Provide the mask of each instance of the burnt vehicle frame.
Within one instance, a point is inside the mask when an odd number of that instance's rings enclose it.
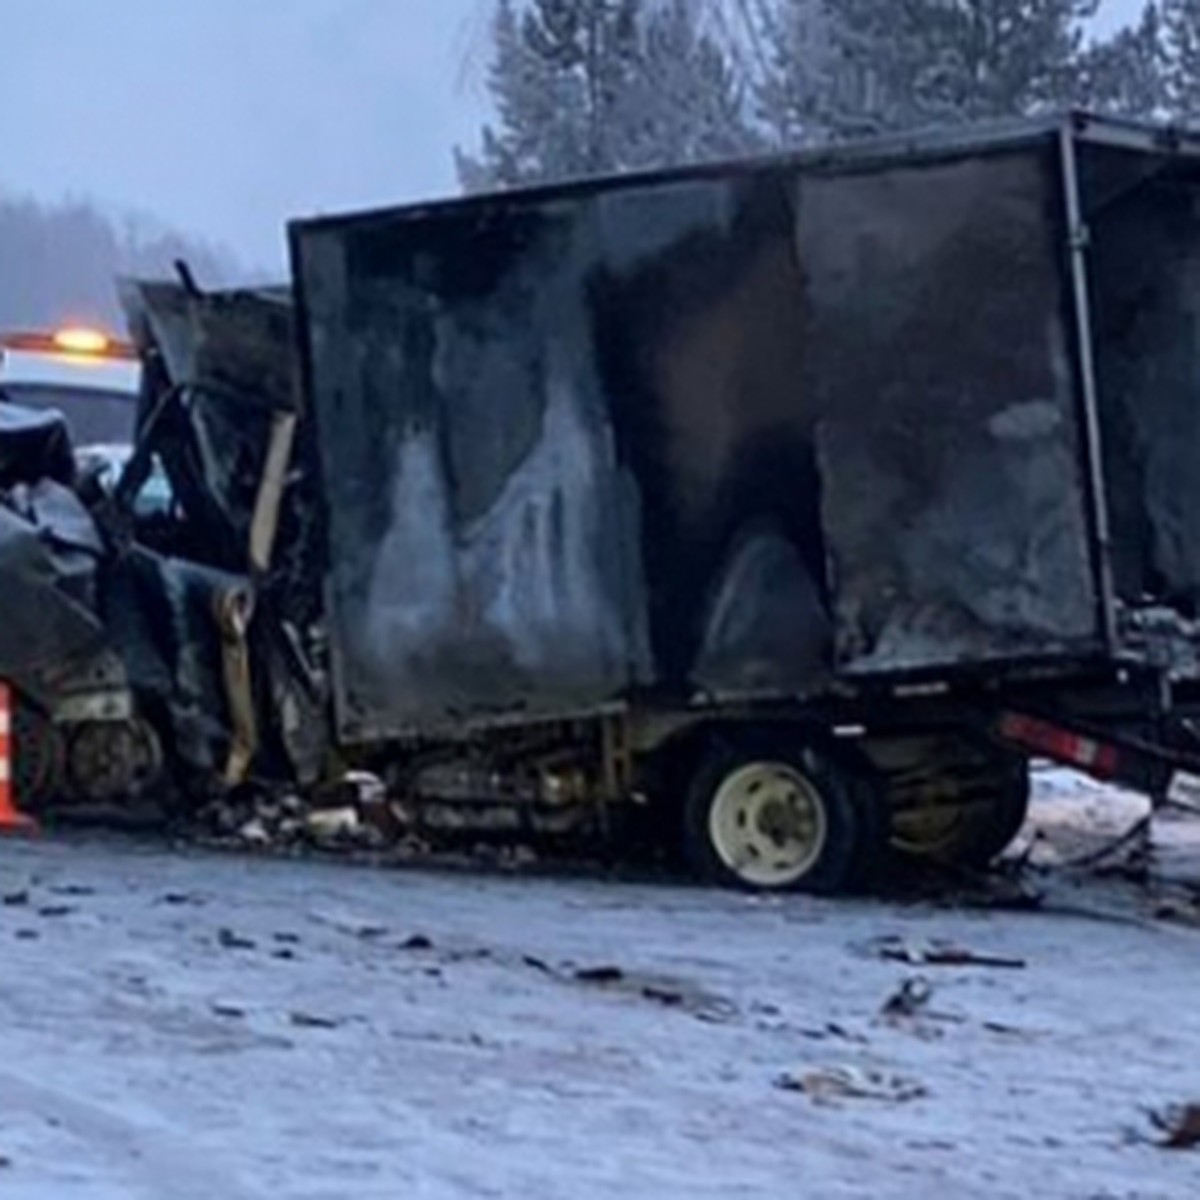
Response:
[[[1040,754],[1183,804],[1195,791],[1200,510],[1186,468],[1194,387],[1180,324],[1189,302],[1190,208],[1200,174],[1200,142],[1183,134],[1074,115],[967,132],[920,135],[767,160],[647,174],[292,224],[298,381],[279,368],[289,336],[277,333],[269,401],[251,454],[254,502],[244,486],[235,555],[207,554],[239,600],[196,619],[218,633],[221,685],[199,703],[222,751],[189,756],[201,775],[222,783],[320,778],[324,755],[383,774],[406,824],[449,829],[604,831],[636,811],[684,830],[695,864],[727,882],[834,890],[866,875],[888,843],[919,854],[983,863],[1010,841],[1025,813],[1028,756]],[[181,348],[146,411],[184,419],[183,393],[218,393],[230,382],[221,339],[211,339],[207,381]],[[168,310],[244,304],[184,287],[158,297]],[[270,596],[306,594],[309,624],[282,616]],[[148,356],[172,357],[163,322],[142,336]],[[177,460],[167,472],[211,492],[204,469]],[[144,455],[182,441],[159,430],[146,436]],[[122,561],[142,552],[126,532]]]
[[[856,743],[879,770],[879,741],[949,743],[947,771],[956,759],[982,763],[1012,810],[973,853],[981,858],[999,848],[1020,809],[1023,789],[1007,759],[979,752],[978,742],[998,740],[1014,749],[1063,756],[1086,768],[1090,739],[1022,741],[1016,724],[996,716],[1006,706],[1051,713],[1059,723],[1147,734],[1136,743],[1143,754],[1166,738],[1168,759],[1177,766],[1191,748],[1184,714],[1192,700],[1192,598],[1185,587],[1145,603],[1128,567],[1119,593],[1114,551],[1105,434],[1097,374],[1098,347],[1094,325],[1093,240],[1088,231],[1112,207],[1163,177],[1186,174],[1197,143],[1173,130],[1156,130],[1075,115],[978,132],[925,135],[780,159],[597,181],[293,225],[293,250],[300,308],[308,312],[302,241],[405,225],[430,238],[440,222],[476,223],[465,244],[484,245],[510,214],[683,185],[718,185],[775,174],[836,181],[1030,153],[1042,155],[1047,211],[1039,216],[1060,290],[1055,303],[1070,381],[1063,391],[1078,442],[1072,447],[1080,517],[1071,537],[1084,554],[1091,613],[1086,636],[1045,651],[961,652],[937,664],[895,662],[838,672],[812,689],[712,690],[644,687],[569,713],[595,729],[608,799],[639,790],[639,766],[657,759],[689,761],[723,731],[799,727],[819,743]],[[335,683],[340,738],[365,744],[440,735],[437,722],[357,721]],[[535,723],[533,713],[450,710],[446,726],[503,739],[503,728]],[[322,386],[315,377],[310,315],[300,324],[307,395]],[[336,631],[332,639],[335,682],[357,674]],[[944,787],[943,803],[958,808],[964,788]],[[357,248],[360,269],[371,251]],[[1145,764],[1130,749],[1124,762]],[[892,806],[906,802],[892,786]],[[1128,529],[1120,549],[1129,558]]]

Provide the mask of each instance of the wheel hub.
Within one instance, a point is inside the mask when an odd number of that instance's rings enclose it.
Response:
[[[759,762],[746,765],[732,773],[717,790],[710,813],[710,832],[715,849],[727,866],[748,883],[757,886],[782,887],[797,883],[819,859],[828,833],[825,810],[819,793],[798,769],[787,763]]]

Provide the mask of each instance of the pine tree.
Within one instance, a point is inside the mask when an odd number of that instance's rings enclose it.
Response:
[[[1163,18],[1159,5],[1153,1],[1146,5],[1138,22],[1116,32],[1110,39],[1090,46],[1083,60],[1080,100],[1089,108],[1114,115],[1145,119],[1163,116],[1169,108],[1167,51]]]
[[[838,120],[835,113],[863,112],[867,105],[857,91],[858,74],[848,70],[835,51],[827,0],[738,0],[742,37],[750,46],[749,60],[754,79],[757,116],[778,147],[790,147],[821,140],[833,127],[843,132],[853,119]]]
[[[835,106],[827,117],[852,131],[899,128],[1023,115],[1066,105],[1076,96],[1083,45],[1083,22],[1094,15],[1099,0],[825,0],[835,53],[846,69],[860,77],[861,109]]]
[[[485,126],[482,135],[482,153],[478,159],[458,153],[459,176],[468,190],[533,182],[556,174],[564,176],[581,173],[583,159],[577,137],[583,118],[583,101],[572,73],[547,62],[530,43],[529,14],[519,14],[512,0],[500,0],[493,24],[494,52],[487,81],[496,109],[499,127]]]
[[[1172,116],[1188,124],[1200,124],[1200,0],[1161,0],[1161,16],[1165,65],[1166,104]]]
[[[746,94],[735,64],[716,35],[701,26],[696,5],[689,0],[667,0],[645,13],[639,29],[635,71],[631,72],[613,110],[615,166],[621,168],[692,163],[739,156],[761,149],[764,143],[748,126]]]
[[[508,186],[584,175],[611,169],[613,161],[612,132],[614,106],[631,72],[641,0],[530,0],[526,6],[511,0],[499,0],[493,26],[494,51],[488,81],[499,124],[484,128],[481,158],[459,155],[459,173],[465,187]]]
[[[732,61],[719,40],[703,29],[696,0],[502,0],[498,0],[493,29],[493,57],[488,80],[498,122],[483,129],[481,156],[458,155],[459,177],[468,190],[614,172],[640,167],[689,162],[741,153],[755,145],[744,117],[745,106]]]

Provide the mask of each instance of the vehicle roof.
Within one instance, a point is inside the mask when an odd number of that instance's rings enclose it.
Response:
[[[0,386],[40,386],[66,388],[74,391],[91,390],[137,394],[142,370],[138,361],[78,356],[40,351],[15,350],[10,348],[0,353]]]

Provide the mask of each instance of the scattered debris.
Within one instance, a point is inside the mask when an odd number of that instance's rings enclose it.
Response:
[[[351,913],[316,911],[312,911],[309,915],[315,923],[326,926],[338,932],[362,940],[376,940],[387,935],[390,931],[388,927],[375,920]]]
[[[1153,915],[1156,920],[1191,926],[1200,926],[1200,896],[1190,893],[1170,896],[1159,900],[1153,911]]]
[[[580,983],[609,989],[672,1009],[684,1011],[698,1020],[710,1023],[724,1023],[740,1015],[737,1005],[723,997],[708,993],[676,980],[660,977],[640,976],[613,965],[578,967],[569,962],[557,967],[534,955],[526,954],[519,959],[523,966],[560,981]]]
[[[217,934],[217,942],[223,949],[244,950],[251,950],[256,948],[256,943],[251,939],[237,933],[227,928],[221,928]]]
[[[577,968],[574,972],[574,977],[578,982],[597,985],[609,985],[622,982],[625,978],[625,973],[620,968],[613,966],[600,966],[588,968]]]
[[[1024,959],[982,954],[966,949],[949,946],[933,947],[926,951],[921,961],[923,965],[960,967],[969,966],[1003,969],[1021,970],[1027,968],[1027,963]]]
[[[800,1074],[785,1073],[776,1079],[775,1086],[782,1090],[803,1093],[819,1104],[831,1104],[844,1099],[864,1099],[895,1103],[904,1103],[925,1097],[928,1093],[924,1085],[900,1076],[874,1070],[867,1070],[846,1066],[810,1070]]]
[[[322,784],[315,793],[303,796],[262,787],[243,787],[214,800],[190,818],[182,833],[195,844],[280,856],[316,851],[347,857],[362,856],[374,863],[434,862],[442,866],[522,872],[541,862],[540,852],[528,843],[508,839],[465,843],[460,825],[420,824],[417,809],[389,794],[385,782],[372,774],[351,770],[333,782]]]
[[[987,1021],[982,1024],[982,1028],[987,1032],[1000,1036],[1026,1039],[1036,1036],[1029,1031],[1018,1027],[995,1021]]]
[[[364,771],[352,770],[345,773],[344,782],[347,787],[353,789],[357,803],[361,806],[367,808],[385,804],[388,799],[386,786],[378,776]]]
[[[868,1041],[864,1036],[852,1033],[843,1026],[835,1022],[826,1023],[825,1031],[829,1036],[844,1040],[864,1044]]]
[[[1158,1143],[1163,1149],[1186,1150],[1200,1146],[1200,1102],[1173,1107],[1163,1112],[1150,1114],[1152,1121],[1156,1128],[1164,1137]]]
[[[309,801],[293,794],[261,789],[242,788],[213,802],[195,817],[193,840],[223,846],[231,846],[259,852],[291,852],[308,848],[333,851],[374,850],[394,844],[398,853],[406,831],[395,818],[378,781],[366,788],[354,772]]]
[[[933,986],[921,976],[904,981],[900,989],[891,995],[881,1008],[881,1015],[887,1019],[911,1018],[920,1014],[927,1006],[933,995]]]
[[[329,1030],[338,1028],[346,1022],[340,1019],[298,1011],[293,1011],[290,1015],[289,1019],[294,1026],[305,1028],[324,1029]]]
[[[304,819],[304,826],[309,835],[319,843],[342,843],[348,841],[352,842],[359,838],[364,828],[357,808],[349,806],[330,809],[319,809],[308,813]]]
[[[362,771],[348,771],[342,782],[351,807],[355,809],[362,828],[355,831],[357,836],[383,844],[395,841],[406,832],[407,823],[399,806],[392,804],[385,783],[378,776]]]
[[[239,828],[237,832],[238,840],[248,847],[265,847],[271,844],[272,839],[271,834],[261,817],[256,816]]]
[[[800,1028],[793,1031],[809,1041],[824,1041],[833,1039],[861,1045],[868,1044],[869,1039],[863,1035],[854,1033],[837,1022],[829,1022],[819,1028]]]
[[[1002,877],[1012,880],[1022,878],[1033,866],[1036,853],[1048,840],[1044,831],[1040,828],[1032,831],[1025,844],[1003,856],[995,865],[996,870]]]
[[[1028,963],[1023,959],[979,953],[952,943],[933,941],[922,944],[915,944],[897,936],[889,936],[872,943],[873,952],[883,959],[916,966],[979,967],[1003,969],[1025,969]]]
[[[509,845],[501,845],[492,851],[497,866],[501,869],[516,872],[526,870],[537,865],[540,861],[540,855],[533,847],[525,843],[517,843]]]
[[[732,1001],[723,997],[707,994],[700,994],[686,998],[685,1008],[696,1020],[709,1024],[725,1024],[736,1020],[740,1015],[737,1005]]]
[[[685,1001],[685,995],[680,991],[655,985],[647,985],[642,987],[641,994],[646,999],[654,1001],[668,1007],[681,1007]]]
[[[1096,849],[1060,863],[1061,867],[1074,870],[1093,869],[1098,874],[1111,874],[1122,875],[1136,882],[1144,882],[1148,879],[1153,855],[1152,840],[1152,814],[1148,814],[1137,819],[1132,826]],[[1126,855],[1121,859],[1117,859],[1120,854]]]

